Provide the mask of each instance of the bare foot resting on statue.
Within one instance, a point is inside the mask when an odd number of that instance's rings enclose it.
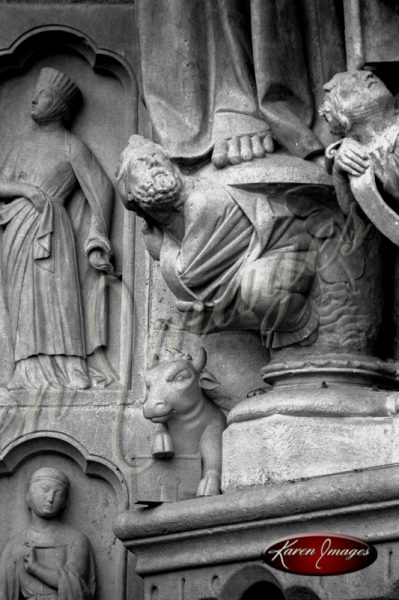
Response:
[[[252,161],[255,158],[263,158],[265,154],[274,152],[274,145],[271,130],[251,135],[234,136],[228,139],[220,140],[215,143],[212,155],[212,162],[215,167],[220,169],[230,165],[236,165],[242,162]]]

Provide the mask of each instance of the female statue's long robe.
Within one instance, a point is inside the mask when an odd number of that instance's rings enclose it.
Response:
[[[93,249],[103,249],[108,256],[111,250],[107,235],[107,231],[113,197],[112,185],[90,150],[74,136],[65,130],[53,132],[36,128],[16,141],[1,172],[2,177],[11,181],[25,182],[38,187],[45,195],[46,200],[43,212],[39,213],[29,199],[20,198],[0,203],[0,223],[5,227],[2,246],[2,266],[16,362],[34,356],[72,356],[84,358],[105,342],[105,328],[102,318],[96,331],[96,340],[88,333],[84,315],[83,283],[79,278],[76,241],[83,242],[86,255]],[[86,199],[80,197],[74,225],[65,205],[79,186]],[[78,239],[78,229],[83,223],[83,209],[89,207],[89,223],[84,234],[84,240]],[[87,278],[93,277],[94,271],[89,265],[86,256]]]

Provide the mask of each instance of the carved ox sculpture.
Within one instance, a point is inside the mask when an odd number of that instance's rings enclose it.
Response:
[[[147,392],[143,407],[143,416],[158,425],[153,447],[153,457],[158,458],[168,458],[177,453],[186,455],[199,453],[202,461],[202,477],[197,490],[197,496],[215,495],[220,493],[220,486],[222,462],[222,434],[226,424],[225,416],[205,394],[202,390],[216,388],[220,384],[208,373],[203,371],[207,360],[206,352],[202,347],[194,358],[181,354],[177,359],[159,361],[157,357],[153,367],[146,372],[146,384]]]

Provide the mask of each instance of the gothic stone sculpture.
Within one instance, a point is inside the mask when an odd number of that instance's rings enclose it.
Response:
[[[312,261],[314,246],[305,222],[287,210],[287,216],[276,218],[266,196],[221,185],[213,181],[204,181],[196,185],[188,178],[184,178],[160,146],[140,136],[134,135],[123,153],[118,177],[119,187],[126,206],[145,218],[144,234],[147,248],[153,259],[160,261],[163,277],[178,300],[176,305],[185,319],[185,327],[199,334],[228,329],[261,331],[269,346],[282,347],[307,339],[316,331],[318,324],[317,314],[307,297],[313,280]]]
[[[398,206],[399,194],[399,121],[395,107],[395,99],[380,79],[368,71],[337,73],[325,86],[325,98],[319,112],[325,117],[333,133],[344,138],[329,147],[326,152],[333,162],[333,174],[339,202],[343,211],[348,213],[350,205],[356,199],[366,214],[379,230],[399,246],[399,216],[393,209]],[[380,190],[384,197],[380,197]]]
[[[113,200],[113,186],[89,148],[65,128],[64,122],[68,120],[80,94],[76,85],[62,73],[54,69],[44,67],[40,74],[31,106],[32,129],[16,139],[0,171],[0,222],[4,227],[2,250],[3,279],[14,347],[15,373],[8,385],[8,389],[35,388],[47,385],[83,389],[91,385],[85,361],[86,357],[106,342],[106,323],[96,323],[95,331],[86,317],[90,313],[80,279],[75,243],[83,244],[87,262],[85,279],[89,280],[95,272],[113,273],[110,262],[111,248],[107,235]],[[81,188],[89,206],[89,221],[83,240],[76,228],[82,226],[85,203],[81,201],[74,222],[65,207],[78,184]]]
[[[202,347],[196,357],[183,356],[170,360],[156,361],[155,365],[146,372],[146,383],[147,393],[143,408],[144,417],[159,425],[154,442],[153,455],[158,458],[173,456],[173,444],[181,454],[193,454],[200,453],[202,465],[202,477],[197,490],[197,496],[215,495],[220,493],[220,487],[222,463],[222,434],[226,424],[224,414],[203,394],[207,389],[219,385],[210,375],[202,373],[208,359],[205,351]]]
[[[212,153],[212,162],[218,168],[261,157],[274,150],[274,140],[291,154],[310,159],[323,151],[322,128],[314,114],[314,91],[323,88],[319,73],[333,73],[345,67],[344,42],[339,26],[339,3],[321,1],[318,10],[306,9],[289,0],[245,1],[239,0],[169,0],[163,3],[156,0],[139,0],[135,3],[140,65],[138,69],[143,97],[156,137],[172,158],[198,163]],[[323,26],[319,21],[319,10],[323,17]]]
[[[93,554],[90,544],[85,535],[62,522],[59,517],[67,502],[69,480],[63,472],[54,468],[41,468],[33,473],[30,480],[27,500],[30,511],[30,522],[27,527],[8,541],[2,552],[0,560],[0,600],[14,600],[44,598],[48,600],[94,600],[95,580]]]

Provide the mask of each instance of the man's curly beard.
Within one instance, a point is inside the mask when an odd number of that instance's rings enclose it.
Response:
[[[138,185],[133,187],[131,191],[135,199],[145,208],[155,208],[164,205],[175,205],[179,199],[182,186],[182,181],[180,177],[177,173],[162,168],[156,167],[151,170],[151,176]]]

